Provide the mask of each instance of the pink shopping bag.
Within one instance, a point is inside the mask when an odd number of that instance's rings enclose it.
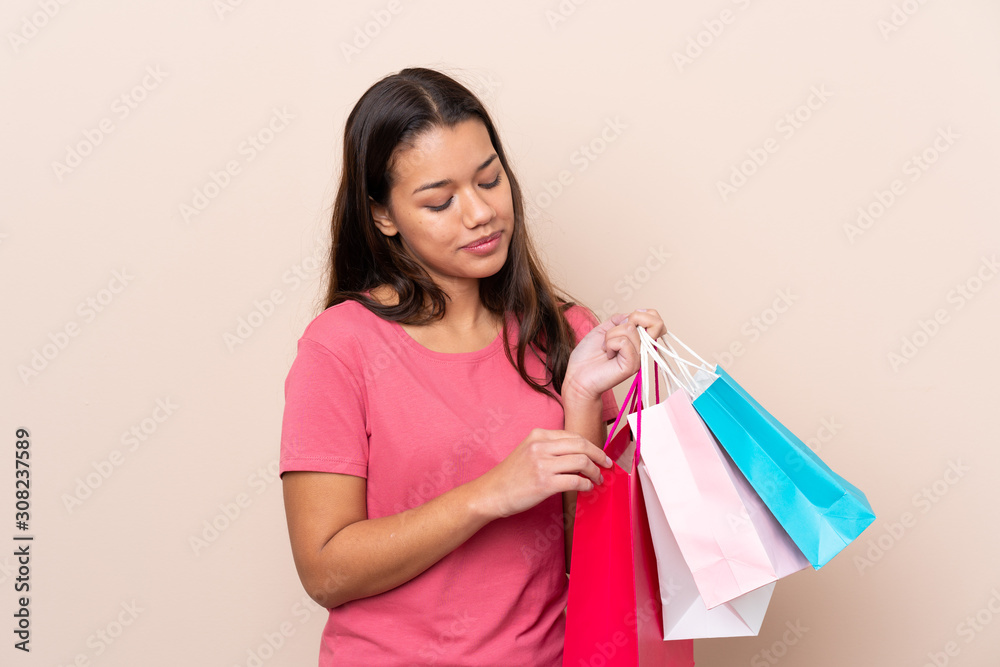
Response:
[[[652,486],[665,518],[665,525],[653,524],[653,536],[659,546],[659,533],[667,531],[676,542],[706,608],[711,609],[807,567],[809,562],[767,509],[742,475],[727,458],[693,406],[686,390],[678,389],[664,401],[641,411],[644,427],[642,457],[648,477],[644,483]],[[635,415],[629,415],[630,424],[635,422]]]
[[[644,463],[640,462],[638,466],[642,489],[645,496],[651,533],[654,539],[662,607],[663,637],[672,640],[718,637],[753,636],[758,634],[775,586],[773,582],[709,609],[705,605],[661,508]]]
[[[615,464],[603,472],[604,483],[587,492],[578,494],[574,529],[563,667],[624,666],[692,667],[694,663],[692,641],[663,641],[656,563],[636,467],[639,457],[634,455],[630,472]],[[631,430],[626,425],[605,443],[605,452],[616,459],[630,442]],[[637,394],[638,375],[622,408],[623,414],[631,396]],[[621,412],[612,429],[612,435],[622,416]]]
[[[777,579],[807,567],[808,562],[722,451],[693,407],[690,398],[666,361],[660,360],[645,331],[640,331],[644,385],[641,394],[648,407],[628,417],[633,428],[643,423],[641,454],[637,468],[646,506],[659,577],[664,639],[672,640],[756,635],[759,631]],[[678,389],[667,400],[660,403],[658,373],[661,369]],[[655,405],[649,398],[649,376],[656,381]]]

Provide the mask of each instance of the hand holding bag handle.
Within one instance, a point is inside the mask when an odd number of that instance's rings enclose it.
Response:
[[[667,379],[667,395],[676,389],[687,389],[684,383],[678,379],[665,359],[658,354],[655,347],[651,343],[652,339],[643,327],[638,327],[641,345],[640,356],[640,368],[635,377],[607,439],[604,447],[606,451],[611,442],[622,416],[626,414],[636,413],[635,454],[638,458],[641,451],[641,415],[643,407],[648,407],[660,403],[659,388],[659,370],[663,371]],[[649,389],[649,376],[654,378],[655,403],[650,401]],[[652,369],[648,366],[652,360]],[[612,458],[618,457],[609,453]]]
[[[712,366],[689,347],[674,334],[668,330],[661,342],[649,336],[645,330],[640,330],[639,335],[644,349],[666,369],[676,366],[676,374],[669,375],[681,388],[685,389],[692,399],[696,398],[719,376],[714,371]],[[673,339],[700,363],[695,363],[681,356],[666,338],[668,336]],[[694,375],[688,367],[695,369]],[[700,380],[696,374],[703,374]],[[678,376],[683,377],[683,381],[678,380]]]
[[[860,535],[876,518],[865,494],[835,472],[803,442],[764,408],[718,365],[711,366],[669,330],[662,345],[650,340],[649,344],[659,351],[663,359],[675,362],[693,399],[693,406],[737,467],[814,568],[819,569]],[[700,362],[700,366],[682,357],[666,337],[670,338]],[[688,367],[697,369],[692,376]]]

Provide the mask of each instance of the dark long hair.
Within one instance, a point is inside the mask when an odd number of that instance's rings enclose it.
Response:
[[[470,118],[483,122],[509,181],[515,220],[505,264],[495,275],[479,280],[479,294],[484,307],[502,318],[505,353],[522,378],[537,391],[555,397],[548,384],[560,395],[569,357],[576,339],[563,313],[574,302],[558,295],[537,258],[525,225],[523,196],[491,118],[479,99],[466,87],[440,72],[423,68],[409,68],[381,79],[364,93],[351,112],[345,126],[343,168],[332,216],[332,238],[326,308],[347,300],[356,300],[383,319],[421,326],[444,317],[447,296],[416,261],[404,250],[399,235],[387,236],[377,230],[370,209],[370,200],[388,206],[394,157],[398,148],[413,144],[416,137],[434,127],[450,128]],[[524,368],[529,346],[541,353],[546,365],[548,378],[531,378]],[[399,297],[395,305],[382,305],[363,292],[382,285],[391,286]],[[517,317],[519,334],[515,356],[510,349],[506,314]]]

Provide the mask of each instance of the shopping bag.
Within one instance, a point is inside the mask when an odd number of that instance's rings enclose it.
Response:
[[[714,440],[691,405],[687,395],[666,364],[660,369],[643,330],[640,334],[643,343],[641,371],[644,381],[652,374],[656,380],[656,404],[628,417],[632,428],[643,422],[641,455],[637,466],[655,552],[662,609],[663,637],[669,640],[758,635],[777,578],[809,566],[805,559],[786,535],[781,547],[791,552],[793,561],[774,556],[761,539],[783,531],[752,496],[745,501],[737,480],[733,479]],[[677,387],[666,401],[659,402],[659,370],[666,371],[669,389]],[[651,403],[646,381],[641,392],[647,404]],[[764,525],[760,535],[756,523]],[[796,567],[785,567],[796,560]]]
[[[641,476],[644,493],[651,485],[665,520],[662,524],[650,524],[658,559],[660,538],[676,543],[690,572],[705,607],[710,609],[807,567],[809,563],[723,452],[692,405],[689,395],[666,361],[662,360],[645,330],[640,330],[644,401],[648,406],[641,411],[644,423]],[[668,390],[675,388],[665,401],[659,402],[658,382],[661,370],[666,374]],[[656,403],[649,400],[648,379],[651,374],[657,383]],[[629,414],[629,423],[634,428],[637,414]],[[653,501],[647,493],[647,506]]]
[[[647,465],[640,461],[638,469],[654,546],[662,608],[663,637],[668,640],[693,639],[719,637],[754,636],[758,634],[775,586],[774,581],[712,608],[707,608],[658,500],[655,487],[650,481]]]
[[[668,335],[700,363],[691,362],[678,353],[669,342],[656,347],[677,362],[685,377],[696,410],[734,463],[814,568],[819,569],[860,535],[876,518],[866,497],[861,491],[837,474],[796,436],[761,406],[721,366],[711,366],[669,331]],[[692,375],[688,367],[698,369]]]
[[[693,667],[693,643],[689,641],[663,641],[656,567],[645,508],[636,469],[639,455],[635,455],[629,472],[616,464],[602,471],[604,482],[590,491],[578,493],[572,547],[563,667],[587,667],[597,665],[634,666]],[[638,374],[603,449],[616,459],[629,443],[632,434],[626,424],[616,435],[615,430],[632,397],[637,396]]]
[[[809,567],[811,563],[785,530],[729,456],[713,436],[713,441],[727,471],[734,483],[747,510],[747,514],[732,518],[734,522],[751,522],[767,553],[776,575],[780,579]]]

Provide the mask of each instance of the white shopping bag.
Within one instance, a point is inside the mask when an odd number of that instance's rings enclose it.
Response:
[[[670,529],[641,455],[637,467],[656,557],[657,570],[662,606],[664,640],[676,640],[721,637],[754,636],[758,634],[774,588],[773,582],[710,609],[706,605],[700,594],[690,570]]]

